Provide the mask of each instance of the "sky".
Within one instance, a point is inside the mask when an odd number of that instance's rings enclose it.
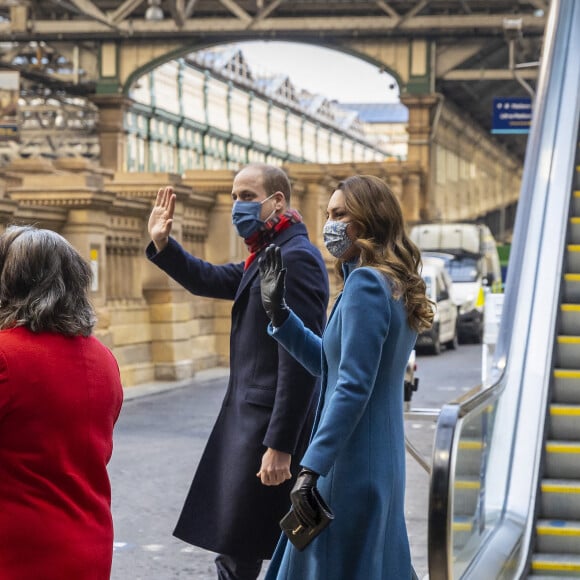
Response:
[[[251,69],[258,73],[283,73],[288,75],[295,86],[340,102],[355,103],[398,102],[398,87],[392,76],[387,73],[380,73],[378,68],[364,61],[341,52],[312,45],[277,41],[236,42],[244,54]]]

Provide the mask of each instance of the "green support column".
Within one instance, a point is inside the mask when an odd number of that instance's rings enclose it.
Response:
[[[249,163],[250,159],[250,150],[254,141],[254,135],[252,129],[253,125],[252,121],[252,117],[254,108],[254,98],[255,96],[253,91],[248,92],[248,136],[250,143],[246,147],[246,163]]]
[[[417,38],[409,42],[409,52],[407,78],[406,83],[401,86],[401,102],[409,109],[409,119],[407,129],[409,136],[407,162],[417,164],[424,176],[424,182],[418,203],[418,208],[414,207],[413,214],[421,219],[430,219],[431,213],[429,201],[431,194],[435,170],[434,163],[434,155],[432,149],[433,129],[437,108],[442,105],[442,96],[435,94],[435,73],[433,59],[436,49],[436,43],[425,39]]]
[[[183,82],[184,75],[185,63],[183,59],[179,59],[178,63],[177,80],[178,101],[179,105],[179,114],[184,118],[186,114],[186,110],[183,97],[184,93],[183,89],[184,81]]]
[[[316,121],[315,136],[315,162],[320,162],[319,157],[320,135],[319,136],[320,128],[320,123]]]
[[[203,94],[204,122],[206,129],[202,136],[202,167],[207,170],[207,161],[206,157],[207,151],[206,137],[209,126],[209,96],[208,98],[209,88],[210,72],[206,70],[204,73]]]
[[[185,131],[183,131],[183,120],[185,116],[185,109],[183,99],[183,73],[185,64],[183,59],[178,59],[177,82],[177,86],[178,106],[179,114],[182,120],[179,124],[175,126],[175,137],[177,157],[177,161],[176,165],[178,173],[182,173],[186,168],[183,163],[182,150],[191,148],[189,140],[185,138]],[[184,136],[184,141],[182,144],[180,137],[180,131],[182,131]]]
[[[409,61],[408,79],[405,86],[401,88],[401,93],[419,95],[429,94],[435,91],[435,72],[432,65],[432,54],[435,54],[435,44],[423,39],[414,39],[409,44]]]
[[[284,136],[285,150],[286,156],[288,159],[289,151],[289,121],[290,111],[287,106],[285,109],[284,122]]]
[[[268,99],[267,104],[266,122],[267,126],[267,134],[268,136],[267,145],[270,152],[272,149],[272,139],[271,135],[272,127],[271,119],[272,109],[273,104],[271,99]]]
[[[232,117],[232,99],[233,83],[229,80],[228,87],[226,97],[226,105],[227,123],[228,131],[229,135],[224,145],[225,149],[225,162],[229,167],[229,162],[233,160],[228,150],[233,140],[233,133],[232,126],[233,128]],[[234,153],[233,157],[234,157],[233,161],[237,161]]]
[[[115,42],[102,42],[98,48],[98,79],[96,85],[95,94],[91,99],[99,109],[98,131],[99,135],[101,163],[103,167],[117,171],[127,171],[127,132],[125,128],[125,115],[130,106],[131,102],[122,92],[120,80],[120,54],[119,45]]]
[[[154,142],[157,137],[157,133],[152,129],[152,125],[157,124],[154,123],[155,115],[153,115],[148,119],[147,128],[147,157],[146,166],[147,170],[153,172],[158,171],[157,158],[154,149]],[[148,73],[149,81],[150,105],[154,113],[156,105],[155,82],[155,78],[152,70]]]
[[[120,68],[120,52],[118,43],[112,42],[104,42],[99,45],[98,54],[98,78],[95,91],[97,95],[108,95],[121,93],[121,86],[119,70]]]
[[[305,123],[306,119],[304,114],[301,115],[300,136],[300,145],[301,155],[304,160],[305,158],[305,140],[304,131]]]
[[[430,202],[433,189],[433,182],[435,178],[435,169],[433,145],[433,128],[437,107],[442,105],[441,96],[434,94],[412,95],[401,95],[401,102],[409,109],[409,119],[407,129],[409,135],[407,159],[407,163],[416,163],[425,176],[423,198],[420,202],[419,217],[423,219],[430,219],[432,210]]]

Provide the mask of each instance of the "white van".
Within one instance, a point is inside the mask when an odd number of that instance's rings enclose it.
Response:
[[[454,300],[452,280],[446,270],[444,260],[432,257],[422,257],[423,266],[421,272],[422,277],[426,285],[426,296],[435,303],[435,315],[431,329],[423,332],[418,336],[416,344],[417,349],[426,348],[434,354],[440,354],[442,344],[451,349],[457,348],[458,342],[457,328],[458,312]]]
[[[410,237],[420,249],[423,255],[443,259],[453,282],[454,292],[454,299],[459,310],[459,341],[464,342],[470,340],[477,343],[482,343],[484,324],[483,318],[486,290],[501,290],[501,269],[495,241],[488,227],[482,224],[450,223],[448,224],[427,224],[414,226],[410,233]]]

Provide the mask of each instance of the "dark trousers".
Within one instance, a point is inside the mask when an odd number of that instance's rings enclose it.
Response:
[[[262,560],[245,560],[223,554],[219,554],[215,559],[218,575],[218,580],[256,580],[260,572],[262,565]]]

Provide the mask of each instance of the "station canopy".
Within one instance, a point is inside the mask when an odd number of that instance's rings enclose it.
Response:
[[[128,39],[146,43],[183,38],[185,42],[202,46],[245,40],[290,40],[338,48],[345,39],[423,38],[433,43],[432,62],[436,72],[432,89],[453,102],[485,130],[491,130],[493,98],[534,96],[544,31],[549,11],[549,0],[180,0],[0,0],[0,66],[19,68],[23,76],[38,78],[45,74],[47,82],[58,82],[58,48],[50,49],[64,42],[86,43]],[[523,135],[496,135],[497,140],[523,160],[526,141]],[[40,67],[33,57],[39,45],[46,53],[55,55],[51,67]],[[91,78],[67,89],[91,94]]]

